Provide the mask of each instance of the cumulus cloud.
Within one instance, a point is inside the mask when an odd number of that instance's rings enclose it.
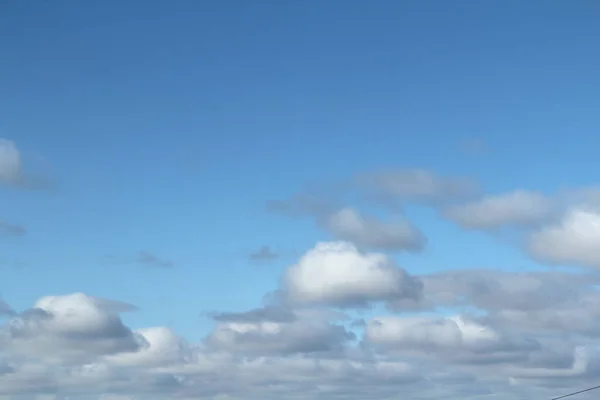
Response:
[[[402,350],[404,352],[423,352],[429,354],[435,354],[436,358],[447,357],[456,362],[470,363],[513,362],[525,359],[528,355],[528,351],[539,350],[540,346],[537,341],[521,337],[511,337],[505,333],[481,322],[458,315],[450,317],[382,317],[373,319],[368,323],[366,331],[366,340],[376,345],[381,345],[390,349]]]
[[[260,307],[246,310],[216,311],[209,313],[213,326],[204,338],[192,343],[165,326],[128,327],[121,314],[137,310],[134,305],[79,293],[41,297],[28,309],[19,313],[0,299],[0,396],[54,400],[139,399],[166,399],[393,398],[399,395],[418,399],[499,397],[504,399],[547,398],[594,384],[600,370],[600,289],[600,273],[592,267],[574,272],[551,270],[523,272],[477,269],[448,271],[416,275],[403,270],[391,256],[364,248],[395,249],[383,244],[407,239],[399,226],[370,219],[349,208],[341,216],[338,209],[319,216],[339,218],[326,228],[348,241],[320,242],[283,271],[275,296]],[[590,206],[569,208],[562,219],[533,231],[528,248],[539,259],[548,262],[597,267],[593,251],[596,210]],[[506,224],[527,224],[519,213],[528,207],[501,207],[492,202],[498,215],[477,226],[481,229]],[[145,260],[151,265],[163,260],[149,256]]]
[[[573,273],[550,271],[528,272],[508,272],[480,269],[482,270],[457,270],[418,277],[423,283],[423,301],[419,304],[422,309],[467,307],[484,313],[489,322],[503,326],[517,328],[521,332],[540,334],[557,333],[564,331],[595,337],[600,334],[599,312],[600,292],[596,287],[600,282],[600,275],[593,273]]]
[[[506,194],[484,197],[479,200],[460,205],[456,205],[446,208],[443,213],[447,217],[465,228],[487,230],[507,226],[529,226],[543,221],[551,215],[554,210],[553,200],[540,193],[522,190],[518,190]]]
[[[553,280],[547,279],[547,273],[513,273],[482,269],[480,270],[456,270],[421,276],[424,285],[424,289],[427,293],[426,297],[435,303],[447,306],[462,305],[472,305],[485,309],[494,309],[501,307],[514,306],[518,308],[526,307],[528,310],[539,305],[545,307],[550,295],[554,293],[555,285],[552,285]]]
[[[11,319],[6,327],[5,332],[8,336],[8,342],[14,353],[26,357],[47,357],[48,361],[60,364],[90,360],[96,355],[136,350],[142,343],[141,338],[135,335],[124,325],[116,312],[108,307],[103,307],[103,302],[82,293],[76,293],[68,296],[47,296],[38,300],[32,308],[23,312]]]
[[[390,317],[373,318],[367,325],[366,338],[373,343],[390,345],[406,348],[422,348],[426,350],[463,350],[469,348],[484,347],[498,341],[499,335],[493,330],[471,321],[466,321],[460,317],[433,318],[421,317]]]
[[[167,327],[157,327],[145,328],[134,331],[134,334],[139,335],[142,345],[133,351],[105,355],[106,362],[112,365],[140,367],[138,366],[162,366],[185,361],[189,355],[191,350],[189,345],[184,339],[179,337]]]
[[[404,298],[417,299],[421,292],[421,282],[411,276],[395,264],[393,260],[383,254],[377,253],[362,253],[352,244],[345,242],[322,242],[305,254],[296,264],[291,266],[286,270],[283,280],[283,290],[289,301],[298,304],[314,304],[329,305],[341,307],[364,307],[375,302],[393,301]]]
[[[417,252],[423,249],[427,240],[424,234],[404,217],[397,216],[386,222],[372,216],[365,216],[352,207],[335,208],[329,203],[322,202],[317,198],[311,197],[297,196],[286,202],[271,203],[270,208],[280,213],[295,216],[308,216],[314,219],[318,227],[329,233],[334,239],[350,242],[362,249],[390,251],[406,251]],[[266,246],[258,252],[251,255],[251,259],[260,259],[271,256]]]
[[[443,307],[465,305],[487,312],[478,316],[466,315],[444,316],[424,314],[374,316],[367,321],[363,337],[346,327],[355,319],[349,314],[321,307],[272,304],[249,310],[210,313],[215,326],[201,343],[190,343],[168,328],[161,326],[133,329],[124,324],[118,313],[135,310],[134,306],[117,301],[98,298],[80,293],[40,298],[28,311],[13,314],[0,329],[0,395],[60,399],[140,398],[159,399],[170,398],[231,399],[254,398],[334,397],[358,399],[396,396],[399,392],[412,398],[433,399],[445,394],[451,398],[473,398],[488,393],[515,400],[526,394],[535,397],[549,396],[551,388],[568,388],[590,383],[599,371],[600,357],[594,350],[593,331],[562,325],[562,329],[539,318],[541,312],[561,314],[582,304],[589,310],[589,320],[599,319],[591,301],[598,296],[594,276],[556,272],[516,273],[495,271],[467,270],[422,276],[422,301]],[[298,265],[320,265],[324,273],[315,279],[328,282],[318,300],[331,307],[350,300],[377,301],[398,297],[397,286],[380,287],[382,275],[393,281],[399,276],[389,271],[389,260],[377,254],[361,253],[347,243],[319,244],[300,260]],[[521,310],[538,321],[528,323],[504,318],[504,312]],[[311,253],[327,263],[315,264],[309,262]],[[371,285],[357,287],[357,277],[365,278]],[[318,291],[315,285],[309,286],[311,301]],[[350,278],[344,281],[334,271]],[[327,294],[332,284],[335,295]]]
[[[347,341],[354,339],[354,335],[343,326],[330,323],[324,315],[317,312],[303,311],[297,311],[286,318],[284,314],[277,315],[274,310],[264,309],[260,311],[255,310],[246,314],[230,315],[226,318],[222,315],[215,317],[217,324],[216,328],[207,339],[207,345],[213,348],[239,353],[261,355],[269,354],[314,353],[323,352],[327,353],[341,351]]]
[[[600,212],[597,208],[581,207],[573,207],[567,211],[558,223],[546,226],[530,235],[528,249],[532,256],[543,262],[554,264],[572,265],[595,268],[600,268],[600,254],[597,247],[600,242]]]
[[[397,218],[394,220],[386,223],[372,217],[366,217],[362,215],[355,210],[347,207],[329,215],[325,218],[322,224],[336,239],[351,242],[360,248],[378,250],[397,251],[401,250],[412,251],[420,251],[424,246],[426,242],[425,236],[415,227],[403,218]]]
[[[532,368],[527,368],[517,367],[508,369],[512,374],[512,378],[518,382],[520,380],[529,380],[556,379],[576,377],[593,371],[589,369],[590,365],[590,351],[582,346],[577,346],[573,352],[572,361],[568,366],[566,365],[562,368],[546,368],[542,367]]]

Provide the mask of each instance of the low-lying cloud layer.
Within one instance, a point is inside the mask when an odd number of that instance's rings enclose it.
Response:
[[[486,196],[479,193],[476,184],[466,179],[440,176],[426,170],[396,170],[362,175],[351,180],[350,190],[379,213],[369,214],[356,205],[349,206],[329,198],[303,194],[269,204],[269,210],[290,216],[312,218],[318,228],[329,234],[332,240],[318,243],[286,267],[261,306],[242,310],[216,310],[206,313],[214,328],[199,342],[190,342],[166,326],[131,327],[124,323],[122,313],[137,311],[135,305],[76,293],[40,297],[29,309],[15,310],[8,299],[0,299],[0,400],[25,399],[47,400],[110,399],[394,399],[520,399],[548,398],[577,389],[597,385],[600,374],[600,207],[598,189],[584,188],[554,195],[522,190]],[[491,233],[503,228],[518,231],[523,254],[547,266],[571,267],[524,272],[483,269],[450,270],[418,275],[392,254],[406,252],[417,253],[428,250],[428,235],[403,214],[407,205],[420,205],[461,228]],[[0,185],[14,186],[23,176],[20,154],[12,142],[0,140]],[[174,263],[143,250],[135,261],[148,267],[172,267]],[[0,233],[6,236],[24,235],[25,227],[0,218]],[[249,261],[265,261],[279,258],[267,245],[250,254]],[[596,398],[590,393],[579,396],[581,400]]]
[[[0,312],[6,319],[0,330],[0,394],[32,398],[137,398],[353,398],[460,398],[501,397],[507,399],[542,398],[592,384],[600,371],[598,344],[600,337],[600,276],[595,273],[547,272],[506,272],[491,270],[464,270],[417,276],[409,274],[383,253],[362,252],[348,242],[331,242],[318,244],[285,270],[272,301],[257,309],[212,312],[214,328],[201,343],[190,343],[165,326],[132,329],[124,324],[119,314],[136,310],[132,305],[80,294],[41,297],[30,309],[16,313],[6,302],[0,302]],[[388,313],[367,318],[363,327],[355,323],[357,310],[379,305],[398,310],[421,310],[429,313]],[[456,312],[432,313],[436,309]]]

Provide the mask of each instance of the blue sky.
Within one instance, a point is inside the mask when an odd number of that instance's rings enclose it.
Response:
[[[0,37],[5,56],[0,71],[2,92],[0,129],[40,168],[50,167],[59,184],[56,193],[2,192],[5,213],[27,225],[31,235],[7,242],[4,257],[27,262],[31,269],[19,271],[4,270],[4,296],[25,307],[42,292],[69,292],[77,289],[129,301],[141,307],[140,322],[159,322],[212,307],[243,308],[256,301],[276,279],[280,266],[249,267],[244,255],[263,245],[301,253],[325,236],[303,221],[291,221],[263,212],[266,201],[288,197],[308,183],[344,179],[360,171],[392,167],[415,167],[478,178],[491,193],[522,187],[547,191],[594,182],[599,123],[597,117],[600,56],[595,45],[600,32],[597,22],[599,7],[591,2],[460,3],[379,1],[369,5],[362,2],[293,3],[272,1],[215,3],[183,1],[170,5],[161,1],[91,4],[61,1],[50,3],[12,2],[4,14]],[[427,271],[450,266],[529,266],[514,250],[476,235],[462,234],[420,210],[416,221],[432,238],[434,248],[412,261]],[[142,270],[130,265],[102,265],[106,253],[132,259],[142,249],[177,262],[178,267],[168,271]],[[482,154],[464,151],[470,140],[486,144]],[[221,288],[235,284],[236,300]],[[180,327],[192,334],[200,323]],[[159,307],[165,295],[171,307]],[[19,287],[21,280],[29,282],[27,291]],[[470,251],[467,261],[456,252]],[[142,317],[147,303],[153,310]],[[490,261],[490,250],[500,256]]]
[[[0,136],[17,145],[27,174],[51,178],[57,185],[51,190],[0,189],[1,217],[26,227],[27,235],[1,237],[1,297],[19,311],[28,308],[41,296],[80,292],[135,304],[140,310],[122,317],[133,328],[166,324],[189,340],[200,340],[213,326],[201,313],[214,310],[237,311],[260,306],[263,295],[275,289],[284,270],[318,242],[333,238],[310,218],[291,218],[266,211],[268,201],[284,200],[316,183],[328,188],[371,170],[420,168],[442,176],[458,176],[478,181],[485,196],[523,189],[548,194],[597,185],[600,71],[600,3],[581,1],[322,1],[126,1],[80,2],[59,0],[51,2],[7,1],[0,8]],[[506,271],[547,269],[514,242],[487,232],[464,229],[420,203],[405,207],[405,216],[428,237],[422,253],[390,252],[400,265],[414,275],[466,268],[492,268]],[[135,261],[142,250],[174,264],[172,268],[147,267]],[[347,204],[385,220],[390,213],[367,200]],[[276,260],[257,264],[247,258],[263,245],[280,255]]]

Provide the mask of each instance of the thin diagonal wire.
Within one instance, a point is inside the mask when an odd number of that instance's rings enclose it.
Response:
[[[550,399],[551,400],[557,400],[572,396],[583,393],[595,390],[600,389],[600,385],[593,387],[575,392],[564,395]]]

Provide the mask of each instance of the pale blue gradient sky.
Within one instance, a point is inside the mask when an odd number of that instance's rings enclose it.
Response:
[[[1,239],[2,259],[27,263],[26,269],[0,268],[1,296],[18,309],[27,308],[38,296],[78,291],[137,304],[141,310],[124,318],[135,327],[167,324],[194,340],[207,331],[208,322],[198,316],[207,309],[241,310],[258,305],[262,296],[276,286],[280,271],[326,235],[307,220],[294,220],[264,212],[266,201],[288,197],[311,182],[337,182],[358,173],[385,167],[418,167],[479,180],[489,194],[521,187],[545,192],[595,183],[599,147],[600,72],[600,3],[556,1],[456,2],[353,1],[108,1],[7,2],[0,13],[0,135],[17,143],[30,169],[56,177],[57,189],[52,192],[1,190],[2,213],[27,227],[28,235]],[[409,207],[406,214],[430,239],[424,254],[398,256],[399,263],[412,273],[468,267],[536,268],[518,249],[481,233],[465,232],[426,209]],[[245,256],[264,244],[284,253],[281,258],[265,266],[250,265]],[[141,249],[176,263],[173,269],[147,269],[132,262]],[[485,144],[484,151],[468,151],[469,140]]]

